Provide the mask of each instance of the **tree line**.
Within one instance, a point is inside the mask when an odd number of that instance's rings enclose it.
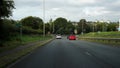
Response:
[[[0,11],[1,9],[0,14],[0,45],[6,41],[13,39],[14,37],[19,35],[22,29],[22,34],[29,35],[42,35],[43,33],[43,25],[45,25],[45,33],[48,34],[67,34],[65,35],[71,34],[75,34],[75,30],[77,30],[77,34],[86,33],[92,32],[105,31],[117,31],[117,29],[116,29],[118,26],[118,22],[114,23],[109,23],[97,21],[97,22],[86,21],[86,19],[82,19],[78,22],[73,22],[66,19],[67,18],[60,17],[55,20],[50,19],[50,21],[46,23],[44,22],[43,21],[40,17],[33,16],[29,16],[24,18],[20,20],[16,20],[10,19],[9,18],[12,14],[12,9],[15,9],[14,5],[14,1],[12,0],[0,0]],[[18,37],[16,40],[20,40]]]
[[[118,31],[118,29],[117,29],[119,25],[118,26],[119,22],[108,22],[110,23],[106,22],[96,21],[97,22],[93,21],[86,21],[86,19],[82,19],[77,23],[78,25],[77,26],[78,34],[82,33],[83,31],[83,33],[96,32],[103,32],[114,31]]]

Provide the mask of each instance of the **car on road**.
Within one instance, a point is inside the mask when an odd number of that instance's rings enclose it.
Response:
[[[62,36],[60,35],[56,35],[56,39],[62,39]]]
[[[72,40],[76,40],[76,36],[75,35],[71,35],[67,37],[69,38],[67,39]]]

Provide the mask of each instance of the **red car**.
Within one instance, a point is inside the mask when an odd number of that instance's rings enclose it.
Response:
[[[67,37],[69,38],[67,39],[72,40],[76,40],[76,36],[75,35],[71,35]]]

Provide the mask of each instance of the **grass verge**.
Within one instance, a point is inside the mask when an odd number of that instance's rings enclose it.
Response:
[[[120,31],[118,32],[93,32],[81,35],[79,36],[82,37],[97,37],[110,38],[120,38]]]
[[[35,49],[43,45],[44,45],[52,40],[53,39],[46,39],[45,41],[34,46],[23,49],[19,51],[15,52],[11,54],[9,54],[5,56],[0,57],[0,68],[6,68],[6,66],[7,66],[13,62],[14,62],[23,56],[31,52]]]
[[[15,37],[11,40],[5,42],[3,47],[0,47],[0,52],[8,51],[9,50],[13,49],[22,45],[26,45],[26,44],[38,41],[42,41],[52,38],[52,36],[45,36],[45,37],[37,35],[23,35],[22,38],[22,40],[17,39],[19,38],[19,36]]]
[[[120,38],[120,32],[98,32],[100,33],[96,32],[92,32],[90,33],[84,34],[79,36],[79,39],[86,40],[86,39],[83,38]],[[120,42],[112,41],[105,40],[107,41],[103,40],[105,41],[101,40],[93,40],[87,39],[88,42],[89,41],[95,42],[99,43],[106,44],[114,46],[120,46]]]
[[[120,42],[117,42],[117,43],[114,41],[112,42],[100,40],[92,40],[86,39],[88,40],[84,39],[80,39],[80,40],[91,41],[89,42],[94,42],[102,44],[110,45],[111,46],[120,47]]]

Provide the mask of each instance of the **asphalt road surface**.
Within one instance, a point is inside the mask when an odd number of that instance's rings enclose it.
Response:
[[[77,40],[69,40],[65,38],[61,39],[57,39],[51,42],[46,45],[39,48],[34,51],[34,52],[20,60],[20,61],[16,63],[9,67],[12,68],[120,68],[120,48],[113,47],[109,46],[96,43],[89,42]]]

